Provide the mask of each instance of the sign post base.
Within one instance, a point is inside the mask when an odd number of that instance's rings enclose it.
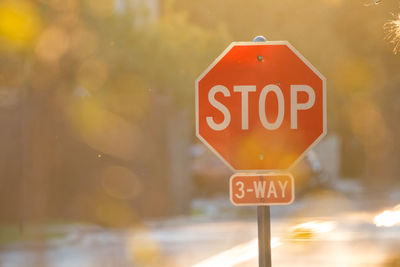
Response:
[[[271,256],[271,230],[270,223],[271,225],[270,212],[270,206],[257,206],[258,235],[259,259],[259,267],[272,267]]]

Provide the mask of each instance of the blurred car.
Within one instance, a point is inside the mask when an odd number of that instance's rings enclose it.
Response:
[[[233,173],[217,156],[200,143],[196,143],[191,146],[190,153],[192,159],[191,168],[198,194],[203,195],[208,195],[220,192],[228,192],[229,190],[228,180]],[[310,151],[290,172],[292,173],[295,179],[296,197],[300,197],[305,194],[314,190],[322,188],[331,188],[331,178],[324,171],[316,153],[314,151]]]
[[[318,240],[322,234],[330,232],[334,230],[337,224],[333,221],[325,220],[311,220],[313,221],[309,221],[298,224],[294,226],[289,229],[289,240],[296,241],[309,241]]]

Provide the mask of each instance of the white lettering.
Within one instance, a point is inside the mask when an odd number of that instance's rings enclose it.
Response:
[[[255,92],[256,90],[256,86],[252,85],[254,86],[234,86],[234,91],[237,92],[241,92],[241,96],[242,114],[242,130],[247,130],[248,128],[248,122],[249,118],[248,113],[248,103],[249,105],[248,97],[248,93],[251,92]]]
[[[281,88],[277,85],[273,84],[269,84],[262,89],[258,99],[259,103],[258,111],[261,124],[268,130],[277,130],[282,124],[285,113],[285,100]],[[316,98],[313,88],[307,85],[290,85],[290,125],[291,129],[298,129],[298,113],[302,110],[308,110],[314,106]],[[222,93],[224,97],[230,97],[231,94],[227,87],[220,85],[216,85],[211,88],[208,94],[209,103],[215,108],[222,113],[224,119],[220,122],[216,122],[212,115],[205,118],[210,128],[216,131],[221,131],[226,129],[229,125],[231,121],[231,114],[229,109],[222,103],[216,100],[216,93]],[[249,130],[249,92],[256,92],[256,85],[233,85],[233,91],[241,93],[241,130]],[[270,109],[272,108],[268,105],[267,97],[270,92],[275,94],[277,101],[277,116],[273,122],[269,121],[267,117],[267,113],[271,114]],[[299,103],[298,96],[300,92],[307,93],[308,97],[307,102]]]
[[[285,196],[285,190],[287,186],[288,182],[289,181],[285,181],[283,185],[281,181],[278,181],[279,184],[282,192],[282,198],[286,197]]]
[[[209,90],[208,99],[210,104],[221,112],[222,112],[224,116],[224,120],[220,123],[216,123],[212,117],[207,117],[206,120],[208,124],[213,130],[218,131],[224,130],[229,124],[231,120],[231,116],[229,111],[226,107],[226,106],[219,102],[215,99],[215,94],[219,92],[224,93],[222,94],[226,97],[231,95],[228,89],[224,86],[220,85],[215,85],[217,86],[212,87],[210,91]]]
[[[244,187],[244,183],[240,181],[239,180],[236,184],[236,186],[239,186],[238,190],[241,191],[241,194],[235,194],[235,195],[237,198],[242,199],[245,195]]]
[[[306,85],[291,85],[291,129],[297,129],[298,127],[298,110],[305,110],[309,109],[314,105],[315,101],[315,93],[314,91],[310,86]],[[308,101],[304,103],[298,103],[298,92],[306,92],[308,95]]]
[[[274,194],[275,199],[276,198],[278,197],[277,194],[275,186],[273,182],[270,182],[269,187],[269,188],[268,192],[267,197],[270,198],[271,194]]]
[[[271,84],[264,87],[260,95],[259,102],[259,116],[262,124],[266,129],[270,130],[274,130],[280,127],[282,123],[284,116],[284,99],[283,94],[279,86],[272,84]],[[267,95],[270,92],[274,92],[277,98],[278,102],[278,114],[276,119],[275,122],[271,123],[267,120],[265,107],[266,103],[265,104]]]
[[[256,198],[264,198],[265,195],[266,181],[261,181],[263,182],[259,181],[254,181],[253,183],[256,194]]]

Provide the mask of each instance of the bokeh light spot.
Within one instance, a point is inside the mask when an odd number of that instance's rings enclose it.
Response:
[[[127,249],[128,247],[128,253],[131,257],[134,262],[141,266],[149,266],[149,264],[155,264],[159,260],[161,256],[161,252],[160,245],[152,238],[144,231],[135,235],[128,240]],[[153,265],[156,266],[158,265]]]
[[[69,49],[69,38],[65,31],[59,27],[55,26],[51,26],[42,33],[36,46],[36,53],[39,58],[44,61],[50,63],[58,61],[63,54]]]
[[[18,47],[25,46],[31,43],[36,36],[39,30],[41,25],[40,20],[37,9],[27,1],[22,1],[14,0],[12,1],[5,1],[0,4],[0,36],[5,40],[11,44],[15,45]]]
[[[114,113],[109,111],[98,104],[94,101],[89,99],[82,101],[77,101],[71,104],[66,110],[66,119],[73,132],[79,140],[85,143],[91,147],[103,153],[124,159],[132,159],[135,151],[138,146],[138,142],[140,139],[139,130],[126,120]]]

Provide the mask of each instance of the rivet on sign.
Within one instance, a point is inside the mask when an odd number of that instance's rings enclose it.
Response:
[[[263,60],[263,56],[262,55],[258,55],[257,58],[258,61],[262,61]]]
[[[263,154],[259,154],[259,160],[263,160],[264,159],[264,155]]]

